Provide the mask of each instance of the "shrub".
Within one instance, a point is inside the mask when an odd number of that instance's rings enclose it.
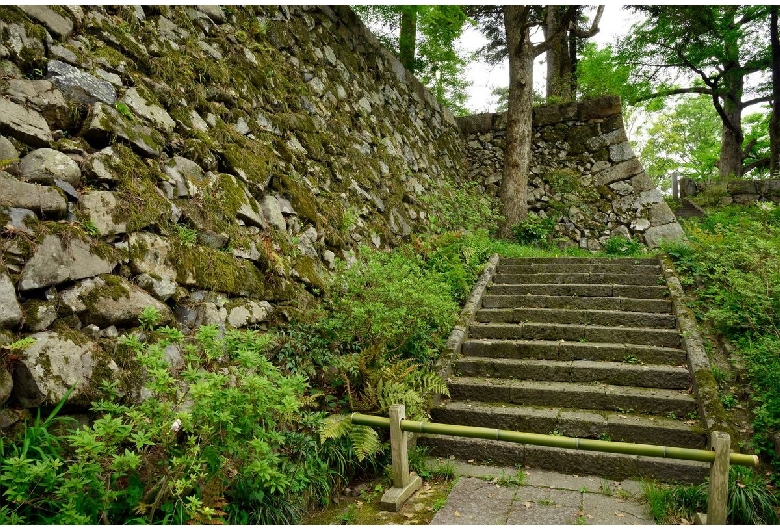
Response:
[[[634,256],[642,253],[647,249],[640,242],[632,239],[619,236],[612,236],[604,242],[603,246],[605,254],[617,256]]]
[[[533,212],[529,212],[526,219],[513,227],[512,230],[515,240],[521,244],[529,244],[544,247],[551,245],[553,232],[558,221],[552,216],[542,217]]]
[[[306,410],[308,385],[302,376],[285,376],[263,356],[270,339],[252,332],[229,332],[222,338],[215,327],[202,327],[193,339],[185,341],[179,331],[167,327],[154,331],[159,340],[149,345],[131,336],[122,340],[125,347],[135,352],[148,377],[148,397],[139,405],[120,404],[109,383],[104,387],[110,397],[93,404],[93,411],[101,414],[97,420],[66,435],[54,436],[47,431],[52,418],[27,429],[24,438],[2,448],[0,471],[0,523],[82,524],[159,523],[173,524],[223,522],[247,524],[277,524],[297,522],[309,500],[328,498],[334,473],[316,437],[324,414]],[[166,348],[180,348],[187,367],[175,371],[166,361]]]

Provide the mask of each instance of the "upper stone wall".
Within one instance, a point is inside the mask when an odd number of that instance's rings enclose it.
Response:
[[[226,327],[262,327],[272,314],[302,308],[323,288],[323,278],[337,258],[351,260],[358,245],[386,248],[427,227],[430,209],[421,198],[458,185],[463,169],[463,146],[453,118],[379,43],[347,7],[1,6],[0,11],[0,242],[0,345],[32,333],[37,343],[17,363],[13,379],[0,362],[0,401],[22,406],[54,405],[71,384],[78,383],[73,399],[88,404],[98,374],[120,381],[134,380],[113,355],[112,338],[136,325],[144,307],[156,307],[162,321],[188,330],[205,323]]]
[[[652,247],[657,246],[662,239],[683,237],[683,233],[672,212],[641,166],[627,140],[622,117],[621,100],[615,97],[604,97],[580,102],[536,107],[533,112],[534,135],[528,189],[528,211],[560,216],[557,233],[576,242],[583,248],[599,250],[603,242],[611,236],[618,235],[637,238]],[[466,155],[469,177],[483,185],[487,193],[497,196],[502,178],[506,132],[506,116],[502,113],[456,118],[466,143]]]
[[[780,179],[748,180],[735,179],[735,180],[713,182],[705,181],[698,181],[684,176],[680,181],[680,196],[684,198],[706,193],[723,205],[734,204],[750,205],[760,202],[767,202],[780,203]]]

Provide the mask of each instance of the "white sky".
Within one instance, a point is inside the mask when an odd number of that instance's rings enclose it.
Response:
[[[508,67],[506,62],[498,65],[490,65],[481,61],[470,64],[466,71],[467,79],[472,82],[466,107],[475,112],[491,112],[495,110],[495,99],[491,94],[494,87],[506,87],[508,83]],[[606,4],[600,25],[600,32],[591,39],[600,46],[612,43],[619,37],[623,36],[638,18],[631,13],[622,9],[623,5],[612,5]],[[467,52],[475,51],[485,44],[486,40],[476,28],[468,26],[460,42],[460,46]],[[534,85],[537,91],[543,94],[544,88],[545,70],[543,66],[544,54],[536,59],[534,73]]]

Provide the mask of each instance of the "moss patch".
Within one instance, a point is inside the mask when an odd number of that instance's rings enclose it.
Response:
[[[184,285],[236,295],[249,296],[262,298],[266,290],[266,279],[264,274],[251,263],[226,253],[200,246],[189,248],[178,242],[172,241],[169,262],[177,268],[177,281]]]

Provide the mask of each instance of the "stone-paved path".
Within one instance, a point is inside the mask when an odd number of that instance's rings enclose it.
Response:
[[[492,525],[575,524],[599,525],[654,524],[647,505],[642,500],[640,483],[631,480],[619,482],[590,476],[567,475],[554,472],[533,469],[524,470],[525,478],[520,486],[514,479],[517,469],[474,465],[456,461],[456,471],[459,477],[444,506],[437,513],[430,524],[437,525],[482,524]]]

